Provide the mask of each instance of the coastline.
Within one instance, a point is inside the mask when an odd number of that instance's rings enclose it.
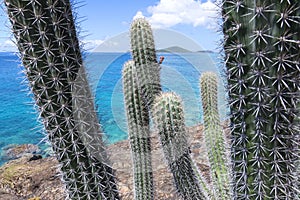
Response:
[[[20,158],[7,162],[0,169],[0,200],[11,199],[26,200],[32,198],[43,200],[50,200],[54,199],[59,200],[65,198],[63,186],[59,176],[59,171],[56,167],[58,163],[54,157],[49,157],[31,161],[28,161],[32,155],[27,154]],[[120,194],[123,200],[129,200],[133,199],[133,185],[132,166],[130,146],[128,140],[124,140],[108,146],[107,151],[109,153],[112,166],[116,171],[116,175]],[[152,133],[151,138],[152,148],[152,160],[154,181],[155,195],[156,199],[161,199],[176,200],[180,199],[176,192],[173,182],[172,175],[168,170],[159,141],[156,134]],[[206,150],[203,138],[203,125],[198,125],[188,128],[190,145],[193,158],[195,160],[198,167],[209,181],[209,169]]]

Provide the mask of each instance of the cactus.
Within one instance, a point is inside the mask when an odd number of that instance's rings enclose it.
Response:
[[[134,173],[135,199],[144,200],[153,199],[153,176],[151,162],[151,149],[150,136],[149,117],[149,113],[143,100],[140,88],[138,84],[136,68],[133,61],[129,61],[124,64],[123,73],[123,83],[124,97],[127,117],[128,125],[128,131],[130,144],[131,146],[133,163]]]
[[[147,120],[143,120],[139,122],[144,128],[145,126],[148,132],[149,126],[149,114],[152,114],[152,117],[156,117],[151,109],[153,106],[153,102],[156,96],[161,93],[160,78],[160,65],[165,57],[161,57],[159,64],[157,61],[153,36],[151,28],[148,22],[143,18],[138,18],[131,24],[131,45],[133,62],[130,62],[130,68],[128,62],[124,66],[135,70],[135,74],[123,73],[123,81],[128,124],[129,130],[129,135],[131,143],[135,143],[131,140],[133,134],[140,134],[138,137],[144,137],[145,133],[135,128],[136,124],[133,120],[137,121],[137,119],[141,117],[132,113],[132,109],[128,105],[135,105],[138,101],[133,99],[132,90],[140,94],[135,97],[139,98],[139,104],[144,107],[139,109],[144,111],[138,115],[143,115]],[[179,192],[183,197],[192,198],[192,195],[196,195],[201,196],[201,198],[207,197],[206,192],[209,193],[206,181],[197,169],[192,161],[188,152],[181,152],[187,156],[183,156],[178,162],[176,161],[171,170],[175,179]],[[185,175],[187,180],[190,187],[193,187],[193,192],[189,191],[185,186],[183,182],[181,182],[180,175]],[[128,80],[135,80],[137,81],[135,83],[137,88],[130,89],[130,93],[124,87],[130,83]],[[187,173],[180,171],[184,168],[176,169],[176,168],[183,161],[183,166],[190,167]],[[204,195],[200,190],[199,185],[203,186],[205,188]],[[139,146],[135,144],[131,145],[134,155],[136,154],[134,146]],[[175,149],[178,144],[170,144],[169,147]],[[143,162],[150,163],[150,157]],[[189,172],[193,172],[195,174],[186,175]],[[139,173],[147,173],[147,171],[145,170]],[[140,162],[134,159],[133,163]],[[167,154],[168,150],[164,150],[165,154]],[[135,182],[140,182],[140,180],[135,180]],[[134,191],[138,194],[142,192]],[[201,178],[198,182],[197,178]],[[170,156],[166,155],[167,159]],[[135,130],[135,133],[131,130]],[[192,185],[196,183],[198,185]],[[148,153],[150,156],[150,151]]]
[[[206,72],[201,75],[200,82],[204,121],[204,129],[205,142],[209,160],[211,173],[210,173],[216,199],[222,199],[226,200],[231,199],[230,192],[230,181],[229,158],[226,153],[225,142],[225,135],[221,126],[219,117],[217,101],[217,77],[215,73],[210,72]]]
[[[233,162],[234,199],[296,199],[299,182],[296,171],[296,163],[299,158],[299,110],[299,41],[300,20],[299,16],[300,4],[299,0],[283,0],[269,1],[249,0],[239,1],[223,0],[222,12],[224,21],[223,26],[224,38],[225,63],[227,71],[229,100],[231,113],[231,132],[232,140],[231,155]]]
[[[186,128],[184,124],[184,120],[182,104],[180,98],[176,95],[172,93],[165,93],[155,99],[153,106],[154,124],[158,130],[165,157],[171,172],[173,173],[173,177],[179,194],[181,195],[183,199],[189,200],[198,199],[208,199],[208,196],[204,190],[200,187],[200,183],[197,179],[199,171],[198,173],[195,169],[194,163],[192,159],[190,154],[190,150],[187,139],[187,132]]]
[[[123,81],[127,114],[127,118],[129,130],[129,134],[133,155],[137,154],[134,150],[141,145],[132,140],[133,134],[139,134],[137,138],[144,136],[146,134],[136,128],[137,119],[140,118],[139,124],[143,126],[138,128],[140,129],[144,127],[148,132],[149,126],[149,113],[154,119],[158,119],[157,113],[152,109],[154,100],[161,92],[160,79],[160,65],[165,57],[161,57],[159,64],[156,59],[155,47],[151,28],[148,22],[143,18],[138,18],[131,24],[131,43],[133,62],[127,62],[123,71]],[[210,190],[210,188],[203,176],[199,171],[191,158],[187,142],[186,133],[183,120],[180,125],[185,129],[179,134],[173,130],[165,134],[172,134],[179,135],[177,138],[183,139],[182,143],[178,142],[174,142],[170,137],[165,138],[163,134],[160,135],[160,140],[162,144],[168,143],[167,147],[163,145],[165,156],[175,181],[179,194],[186,199],[198,198],[202,199],[213,198],[214,194]],[[139,109],[143,111],[142,113],[134,114],[132,108],[137,102],[139,102]],[[169,99],[175,98],[174,101],[178,100],[176,95],[169,95]],[[141,173],[147,173],[147,171],[138,167]],[[138,156],[134,156],[133,162],[138,163],[139,161],[134,158]],[[135,69],[134,73],[130,71],[126,68]],[[143,162],[145,163],[149,163],[150,157]],[[135,88],[133,88],[132,82],[136,84]],[[143,114],[145,119],[140,119]],[[138,178],[135,182],[141,182]],[[178,125],[171,124],[170,127],[174,125],[174,127]],[[171,155],[175,156],[175,158],[171,158]],[[186,166],[187,171],[183,171]],[[137,194],[142,192],[135,191]],[[126,87],[131,87],[130,89],[126,89]],[[182,113],[179,114],[182,118]],[[150,151],[148,153],[150,156]]]
[[[113,170],[108,164],[108,157],[105,152],[99,125],[94,108],[94,105],[91,92],[88,85],[81,55],[73,18],[71,6],[68,0],[55,1],[29,0],[17,1],[19,0],[5,0],[6,8],[24,67],[27,78],[46,130],[48,134],[48,138],[59,161],[63,180],[66,185],[70,199],[118,199],[118,193],[113,174]]]
[[[153,175],[151,163],[150,123],[150,109],[153,99],[158,92],[160,92],[159,65],[156,60],[155,47],[151,27],[145,19],[136,19],[131,26],[131,44],[133,61],[129,61],[124,64],[122,77],[123,81],[124,96],[127,118],[128,130],[128,134],[130,142],[133,160],[135,199],[154,199],[153,186]]]
[[[295,0],[279,0],[275,2],[255,0],[224,0],[222,5],[225,61],[227,71],[229,99],[230,103],[231,150],[234,199],[299,199],[299,82],[299,56],[300,2]],[[4,0],[27,78],[50,141],[59,161],[63,177],[70,199],[119,199],[114,173],[109,163],[94,107],[93,97],[88,84],[69,0],[22,0]],[[180,97],[172,93],[161,94],[160,75],[160,66],[156,59],[155,47],[151,27],[143,17],[133,22],[131,28],[131,43],[133,60],[125,64],[123,74],[124,95],[127,113],[129,136],[133,156],[136,199],[153,199],[153,177],[151,166],[150,125],[150,112],[158,130],[165,157],[180,195],[185,199],[229,199],[231,194],[229,170],[226,166],[224,140],[217,111],[215,76],[210,74],[202,79],[201,86],[205,125],[205,140],[209,153],[214,194],[194,164],[189,147]]]
[[[155,97],[155,96],[161,92],[160,79],[160,66],[157,62],[155,46],[151,27],[145,18],[139,18],[134,20],[131,26],[131,32],[130,30],[131,38],[131,44],[132,56],[136,67],[139,84],[141,88],[143,97],[149,108],[149,110]]]

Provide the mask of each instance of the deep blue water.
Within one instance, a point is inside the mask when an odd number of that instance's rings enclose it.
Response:
[[[17,56],[12,53],[0,53],[0,106],[0,154],[3,147],[13,144],[24,144],[26,143],[39,144],[42,148],[46,146],[41,142],[44,137],[41,124],[36,121],[38,115],[33,107],[32,99],[28,93],[28,89],[26,83],[21,83],[24,78],[22,73],[20,73],[22,69]],[[109,143],[113,143],[127,138],[126,129],[126,119],[124,109],[121,75],[122,67],[127,60],[131,59],[129,53],[92,53],[86,56],[86,63],[92,88],[96,98],[96,104],[99,116],[100,123]],[[199,93],[199,77],[202,71],[219,71],[216,66],[217,58],[216,54],[198,53],[178,54],[162,53],[157,55],[166,57],[162,65],[161,79],[164,91],[174,91],[183,98],[186,122],[188,126],[195,125],[202,121],[201,103]],[[225,108],[224,93],[220,80],[220,88],[221,92],[219,96],[220,108],[223,118],[225,115]],[[4,163],[0,156],[0,165]]]

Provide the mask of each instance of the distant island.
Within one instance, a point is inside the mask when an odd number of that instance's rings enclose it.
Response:
[[[213,51],[209,50],[205,50],[193,51],[177,46],[173,46],[166,48],[162,49],[158,49],[157,52],[164,53],[168,52],[171,53],[214,53]]]
[[[196,52],[203,53],[217,53],[211,50],[201,50]]]
[[[184,48],[177,46],[174,46],[170,47],[162,49],[157,50],[157,52],[166,52],[181,53],[192,53],[193,51],[188,50]]]

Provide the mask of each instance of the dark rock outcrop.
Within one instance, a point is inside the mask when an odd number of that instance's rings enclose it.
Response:
[[[24,144],[20,145],[10,145],[3,148],[3,155],[1,155],[3,159],[10,160],[21,158],[23,156],[27,154],[30,154],[39,153],[40,151],[39,147],[37,145],[29,144]]]

